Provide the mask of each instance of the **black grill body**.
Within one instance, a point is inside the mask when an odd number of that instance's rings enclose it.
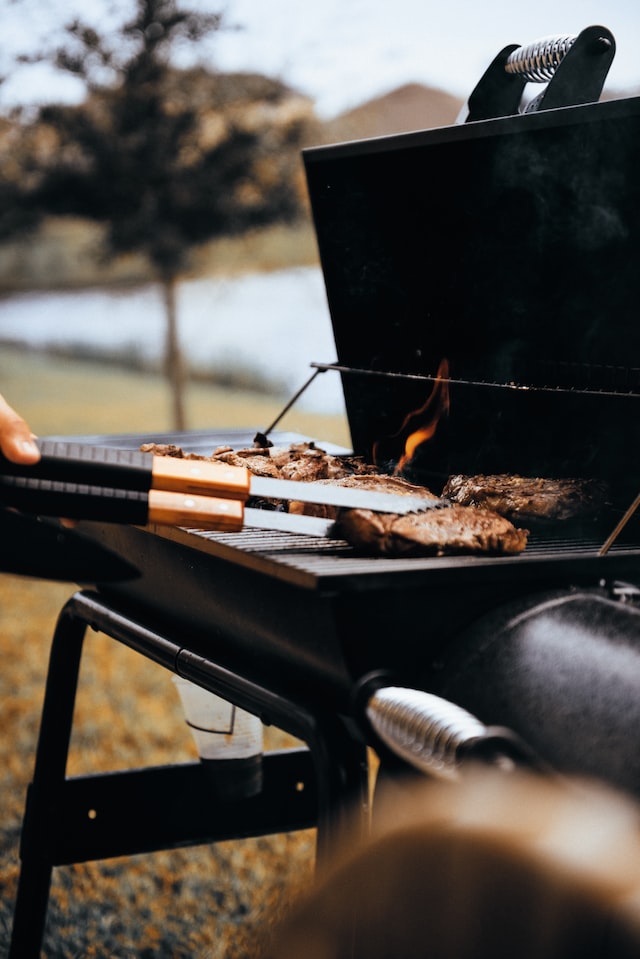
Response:
[[[443,359],[448,363],[450,409],[433,440],[421,446],[414,472],[436,488],[451,473],[509,472],[527,475],[600,477],[615,483],[623,500],[636,494],[639,466],[640,329],[638,325],[640,233],[638,163],[640,159],[640,97],[465,124],[388,138],[317,148],[304,154],[329,305],[355,452],[370,458],[377,447],[381,463],[397,463],[406,437],[405,418],[424,404]]]
[[[359,555],[344,542],[262,531],[225,534],[87,524],[88,532],[138,566],[141,577],[121,584],[98,584],[100,593],[150,621],[184,633],[189,646],[279,691],[350,714],[371,677],[443,689],[481,711],[506,683],[533,682],[538,692],[545,684],[528,663],[511,661],[512,635],[504,624],[492,649],[504,668],[494,665],[475,683],[476,665],[437,670],[434,665],[464,636],[470,665],[483,642],[485,617],[552,591],[572,597],[570,609],[590,609],[594,590],[613,591],[615,582],[640,583],[640,536],[632,521],[605,557],[598,550],[640,485],[640,333],[636,318],[640,294],[640,179],[640,98],[565,108],[305,151],[304,159],[338,359],[346,406],[355,452],[391,469],[399,460],[407,432],[421,423],[407,414],[422,407],[447,364],[448,407],[432,440],[420,446],[411,477],[437,490],[451,472],[500,472],[604,479],[612,490],[607,506],[589,523],[539,527],[522,555],[507,557],[374,558]],[[134,448],[145,439],[174,442],[196,452],[208,452],[218,445],[251,446],[255,430],[152,437],[87,437],[86,441]],[[588,680],[568,683],[568,694],[587,712],[590,684],[600,672],[581,655],[575,626],[568,641],[561,617],[553,624],[560,660],[571,659]],[[629,648],[634,646],[637,617],[630,605],[607,600],[602,625],[594,638],[585,612],[584,641],[606,651],[621,618]],[[570,750],[579,768],[600,769],[605,740],[586,734]],[[507,708],[499,720],[531,732],[527,719]],[[535,745],[564,763],[564,756],[543,739]],[[538,669],[554,673],[555,661],[549,657]],[[278,445],[302,438],[273,434]],[[544,696],[523,699],[543,708]],[[558,725],[558,742],[568,739]]]
[[[480,618],[472,627],[458,636],[434,661],[427,685],[480,717],[487,724],[514,728],[550,769],[606,781],[640,797],[640,755],[637,744],[640,725],[640,611],[637,590],[619,584],[612,588],[562,590],[522,597]]]

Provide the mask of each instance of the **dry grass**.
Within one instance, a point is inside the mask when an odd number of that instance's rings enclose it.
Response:
[[[254,956],[265,930],[289,900],[293,888],[309,878],[313,854],[313,832],[254,839],[55,869],[44,954],[50,959],[89,957],[129,959],[136,957],[235,959]],[[3,788],[0,821],[0,955],[6,955],[18,867],[18,844],[25,789],[31,773],[50,642],[58,611],[75,587],[6,576],[0,576],[0,688],[3,720],[0,741],[0,782]],[[73,773],[182,761],[195,755],[168,672],[104,636],[91,633],[86,644],[69,769]],[[166,430],[170,427],[164,385],[156,378],[123,373],[97,365],[56,361],[6,350],[0,357],[0,389],[39,433],[87,433]],[[262,425],[280,408],[277,401],[248,394],[236,395],[198,385],[190,392],[189,411],[191,428]],[[283,426],[346,443],[346,429],[340,418],[290,415]],[[287,739],[276,731],[267,731],[268,746],[281,745]]]
[[[65,360],[2,346],[0,350],[0,392],[26,417],[36,434],[87,434],[141,432],[155,433],[170,430],[170,397],[164,380],[158,375],[127,372],[97,363]],[[202,383],[192,383],[187,394],[187,425],[189,429],[241,428],[264,429],[283,408],[283,399],[262,394],[229,389]],[[299,411],[294,407],[277,427],[345,445],[350,443],[344,417]]]
[[[255,956],[264,934],[288,901],[292,891],[309,878],[313,856],[313,832],[304,832],[57,868],[54,872],[45,943],[47,959],[159,957],[225,959]],[[69,769],[74,774],[191,760],[196,755],[167,671],[100,634],[89,633],[84,654]],[[4,665],[0,679],[3,715],[0,768],[2,811],[0,823],[0,954],[6,955],[18,870],[18,843],[25,791],[31,773],[51,635],[58,611],[74,588],[2,575],[0,579],[0,653]],[[287,739],[282,733],[267,730],[267,744],[281,746]]]

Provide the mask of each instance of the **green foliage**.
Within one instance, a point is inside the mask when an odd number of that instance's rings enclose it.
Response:
[[[18,183],[0,179],[0,244],[6,241],[11,240],[26,233],[38,225],[40,217],[30,200],[27,192]]]
[[[38,123],[51,130],[58,146],[46,156],[32,198],[38,209],[46,213],[78,214],[108,223],[108,253],[144,252],[163,279],[175,277],[185,264],[192,244],[299,216],[301,207],[296,165],[307,127],[304,114],[280,119],[276,108],[292,96],[285,86],[272,83],[268,91],[270,109],[261,118],[256,99],[247,101],[242,82],[233,93],[215,90],[217,78],[202,71],[176,72],[168,62],[169,50],[179,40],[197,41],[220,27],[221,17],[180,9],[176,0],[136,0],[135,16],[114,36],[104,38],[78,20],[67,26],[67,44],[52,55],[56,65],[85,79],[90,95],[80,107],[50,105],[40,111]],[[199,88],[200,96],[186,97],[181,86]],[[114,83],[104,86],[105,68]],[[209,87],[208,102],[201,94]]]
[[[40,57],[84,80],[89,95],[78,107],[51,105],[39,110],[28,161],[36,163],[24,203],[17,205],[34,216],[81,215],[105,224],[105,259],[126,253],[144,254],[163,286],[167,323],[166,367],[175,402],[175,429],[185,428],[183,394],[185,375],[177,333],[175,282],[188,261],[192,246],[225,235],[234,235],[273,223],[294,220],[302,213],[299,155],[312,114],[305,101],[274,80],[261,86],[267,95],[250,95],[256,84],[238,82],[231,90],[226,80],[216,89],[218,78],[202,71],[176,72],[168,59],[174,43],[199,41],[221,27],[221,14],[206,14],[180,7],[180,0],[135,0],[132,18],[107,37],[78,19],[67,25],[64,46]],[[10,220],[4,233],[18,232]]]

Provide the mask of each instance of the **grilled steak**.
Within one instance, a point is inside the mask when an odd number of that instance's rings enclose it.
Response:
[[[381,514],[366,510],[348,510],[338,511],[335,507],[291,502],[288,511],[338,520],[336,531],[353,546],[372,554],[389,556],[440,555],[459,553],[517,553],[525,549],[528,533],[494,512],[469,506],[451,505],[404,516]],[[312,444],[240,450],[224,447],[216,449],[211,456],[185,453],[179,447],[144,444],[143,451],[192,459],[215,460],[246,467],[254,474],[360,488],[403,495],[419,496],[431,500],[439,499],[425,487],[413,485],[402,478],[374,472],[375,468],[364,463],[357,457],[332,456]],[[251,500],[251,504],[273,509],[282,507],[279,502]]]
[[[492,511],[453,505],[402,516],[377,513],[367,510],[338,510],[334,507],[299,503],[290,503],[289,511],[337,519],[336,532],[353,546],[368,553],[387,556],[438,555],[461,553],[496,553],[511,554],[521,552],[526,546],[528,534],[526,530],[518,529],[508,520]],[[415,486],[400,478],[383,474],[354,476],[325,482],[330,484],[360,488],[403,495],[421,496],[429,500],[438,500],[436,496],[424,487]]]
[[[530,478],[517,475],[501,474],[472,476],[456,475],[450,476],[442,495],[458,504],[490,509],[515,521],[530,523],[534,521],[566,520],[591,516],[608,501],[606,484],[594,480]]]
[[[388,556],[434,555],[439,556],[463,553],[515,554],[524,550],[527,543],[528,531],[516,528],[509,520],[492,511],[463,506],[454,505],[403,516],[377,513],[366,510],[344,510],[338,518],[336,531],[352,545],[369,553]]]

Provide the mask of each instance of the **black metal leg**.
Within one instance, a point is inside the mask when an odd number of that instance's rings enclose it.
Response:
[[[9,955],[10,959],[39,959],[44,932],[53,864],[50,846],[52,840],[51,825],[55,820],[55,810],[60,807],[70,740],[83,641],[86,627],[84,623],[77,620],[69,608],[65,607],[59,618],[52,643],[33,778],[27,797],[21,840],[21,866]]]
[[[318,827],[318,855],[321,859],[359,816],[360,826],[368,824],[368,776],[366,748],[357,729],[348,718],[307,709],[249,681],[135,621],[92,593],[77,593],[62,610],[53,638],[32,784],[28,792],[21,843],[21,866],[9,959],[38,959],[42,946],[53,866],[195,844]],[[306,743],[306,748],[269,753],[264,756],[264,788],[260,794],[232,804],[213,801],[208,791],[202,763],[193,763],[65,778],[83,644],[87,626],[101,631],[155,661],[260,716]]]
[[[316,720],[316,729],[308,740],[316,775],[318,812],[317,853],[319,861],[327,857],[341,840],[355,828],[360,834],[369,826],[369,795],[368,762],[366,746],[347,720],[341,717],[328,717],[323,720]]]

